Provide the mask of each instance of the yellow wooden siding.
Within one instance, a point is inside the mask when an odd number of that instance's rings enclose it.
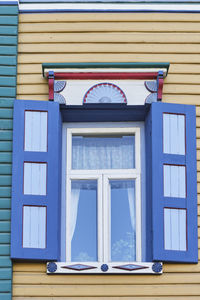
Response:
[[[17,95],[18,99],[48,100],[48,88],[47,81],[42,76],[42,63],[69,62],[170,62],[169,76],[165,79],[163,101],[197,105],[197,134],[198,202],[199,225],[200,223],[200,80],[200,14],[144,14],[140,13],[114,14],[69,14],[21,14],[19,18],[19,35],[18,76]],[[164,272],[162,276],[142,275],[114,275],[46,275],[46,265],[42,263],[19,263],[15,262],[13,268],[13,300],[119,300],[200,300],[200,264],[164,264]],[[199,252],[200,250],[200,226],[199,228]]]

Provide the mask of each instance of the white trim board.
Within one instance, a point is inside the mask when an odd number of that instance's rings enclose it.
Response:
[[[163,72],[163,76],[166,77],[167,75],[167,69],[165,68],[122,68],[104,68],[100,67],[98,68],[44,68],[44,77],[47,77],[47,73],[50,71],[52,71],[56,73],[95,73],[93,74],[100,73],[128,73],[155,73],[159,71],[161,71]]]
[[[105,12],[114,11],[118,12],[129,11],[138,12],[142,11],[149,12],[166,12],[164,11],[171,12],[200,12],[200,4],[182,4],[184,3],[174,4],[171,3],[167,4],[156,3],[152,4],[142,4],[112,3],[77,3],[62,3],[37,3],[33,4],[32,3],[28,4],[19,4],[19,13],[28,12],[36,12],[34,11],[45,12],[71,11],[75,12],[94,11]]]

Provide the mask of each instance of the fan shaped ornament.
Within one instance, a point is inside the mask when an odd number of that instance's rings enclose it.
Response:
[[[86,93],[84,97],[83,102],[84,104],[93,103],[127,103],[127,100],[125,94],[117,85],[110,83],[100,83],[91,87]]]

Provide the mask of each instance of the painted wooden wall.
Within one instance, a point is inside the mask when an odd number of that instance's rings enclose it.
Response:
[[[164,94],[164,101],[168,102],[185,103],[197,105],[197,139],[198,175],[198,201],[200,205],[200,59],[200,14],[144,14],[140,13],[120,14],[69,14],[20,14],[19,34],[18,77],[17,94],[19,99],[48,100],[48,86],[46,80],[42,78],[41,63],[72,62],[171,62],[169,76],[165,79]],[[14,263],[13,270],[13,300],[79,300],[83,299],[92,300],[103,300],[107,299],[114,300],[124,299],[157,300],[169,300],[173,299],[190,300],[200,300],[200,265],[164,264],[164,274],[160,276],[112,275],[63,275],[46,275],[46,268],[44,263]]]
[[[11,261],[9,257],[10,253],[10,216],[11,194],[12,152],[12,113],[13,101],[16,96],[16,78],[17,48],[18,9],[17,3],[14,5],[4,5],[0,3],[0,300],[11,300],[12,278],[12,270]]]

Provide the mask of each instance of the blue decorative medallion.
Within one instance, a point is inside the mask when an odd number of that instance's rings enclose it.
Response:
[[[139,265],[131,264],[125,264],[127,265],[115,266],[112,268],[118,269],[130,271],[133,271],[143,269],[148,269],[149,267]]]
[[[96,267],[92,266],[85,265],[81,264],[76,264],[72,265],[63,266],[60,268],[68,269],[72,270],[81,271],[92,269],[96,269]]]
[[[101,269],[103,272],[107,272],[108,270],[108,265],[107,264],[103,264],[101,265]]]
[[[156,273],[160,273],[162,270],[162,264],[157,262],[158,263],[154,263],[152,266],[152,270]]]
[[[126,97],[124,93],[117,85],[110,83],[104,82],[106,83],[100,83],[93,86],[87,91],[84,97],[83,102],[84,104],[93,103],[127,103]]]
[[[52,273],[53,273],[57,270],[57,266],[56,263],[52,262],[50,262],[49,264],[48,262],[47,269],[48,271]]]

